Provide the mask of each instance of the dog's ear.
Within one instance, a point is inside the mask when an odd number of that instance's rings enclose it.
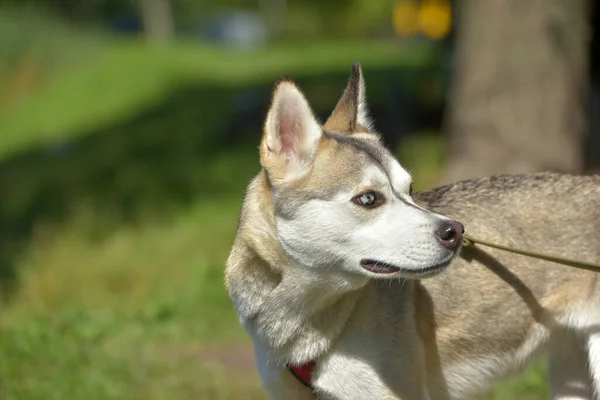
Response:
[[[261,164],[267,171],[271,180],[275,183],[280,183],[296,179],[304,175],[310,169],[316,148],[322,135],[322,130],[309,105],[307,100],[297,86],[291,80],[283,79],[275,84],[271,106],[267,116],[260,151]]]
[[[361,67],[359,63],[354,63],[349,81],[341,97],[332,113],[324,125],[326,130],[344,133],[352,133],[360,131],[365,132],[371,131],[371,123],[369,119],[366,102],[365,85]]]

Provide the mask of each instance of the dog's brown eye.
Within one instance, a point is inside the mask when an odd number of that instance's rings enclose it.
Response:
[[[353,198],[353,202],[358,205],[370,208],[376,207],[382,203],[380,196],[374,192],[366,192]]]

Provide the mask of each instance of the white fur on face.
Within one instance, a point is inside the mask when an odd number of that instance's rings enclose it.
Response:
[[[455,253],[443,247],[435,237],[435,231],[446,218],[423,209],[415,205],[408,193],[412,177],[394,160],[390,157],[387,175],[378,165],[371,164],[363,170],[362,177],[357,179],[357,184],[331,201],[317,199],[308,201],[300,206],[292,219],[278,219],[277,224],[279,238],[285,251],[301,265],[331,271],[340,269],[380,277],[416,277],[420,270],[448,263],[453,257]],[[360,193],[360,189],[369,189],[383,194],[386,203],[376,209],[365,209],[353,203],[351,199]],[[397,266],[405,270],[392,274],[373,274],[363,269],[360,265],[362,259],[369,259]]]

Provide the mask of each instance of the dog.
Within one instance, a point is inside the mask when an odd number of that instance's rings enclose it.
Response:
[[[518,371],[543,354],[548,355],[550,388],[554,399],[591,399],[600,390],[600,288],[597,274],[488,248],[462,246],[463,226],[474,236],[511,246],[600,263],[600,176],[580,176],[548,172],[524,175],[502,175],[464,181],[420,193],[412,193],[412,177],[381,142],[369,119],[361,66],[354,63],[348,85],[324,125],[316,119],[305,96],[293,81],[283,78],[275,84],[260,146],[261,170],[249,184],[241,208],[237,233],[226,265],[225,284],[240,321],[252,338],[257,365],[265,390],[272,399],[465,399],[484,391],[496,381]],[[312,364],[309,386],[294,377],[288,367]]]

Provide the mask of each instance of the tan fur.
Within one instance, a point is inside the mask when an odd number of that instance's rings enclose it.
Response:
[[[318,362],[312,379],[319,399],[464,399],[487,388],[495,381],[518,370],[543,352],[549,352],[554,398],[591,398],[593,376],[587,374],[586,350],[600,329],[600,290],[596,274],[487,248],[465,248],[445,271],[427,279],[402,279],[378,280],[352,273],[324,274],[299,265],[282,248],[276,218],[293,218],[298,205],[316,198],[332,198],[336,192],[356,186],[356,173],[374,162],[359,148],[364,144],[386,153],[378,138],[357,121],[362,74],[356,65],[348,87],[324,128],[329,133],[320,137],[309,172],[293,181],[274,187],[267,167],[249,184],[241,211],[238,230],[227,264],[226,285],[241,321],[253,339],[265,389],[273,399],[309,399],[315,396],[291,376],[284,363]],[[425,209],[460,220],[471,235],[507,245],[600,263],[600,177],[546,173],[520,176],[497,176],[462,182],[414,195],[415,201]],[[346,134],[360,142],[349,145],[339,135]],[[261,160],[271,158],[261,146]],[[591,362],[600,360],[590,352]],[[369,218],[359,213],[355,218]]]

